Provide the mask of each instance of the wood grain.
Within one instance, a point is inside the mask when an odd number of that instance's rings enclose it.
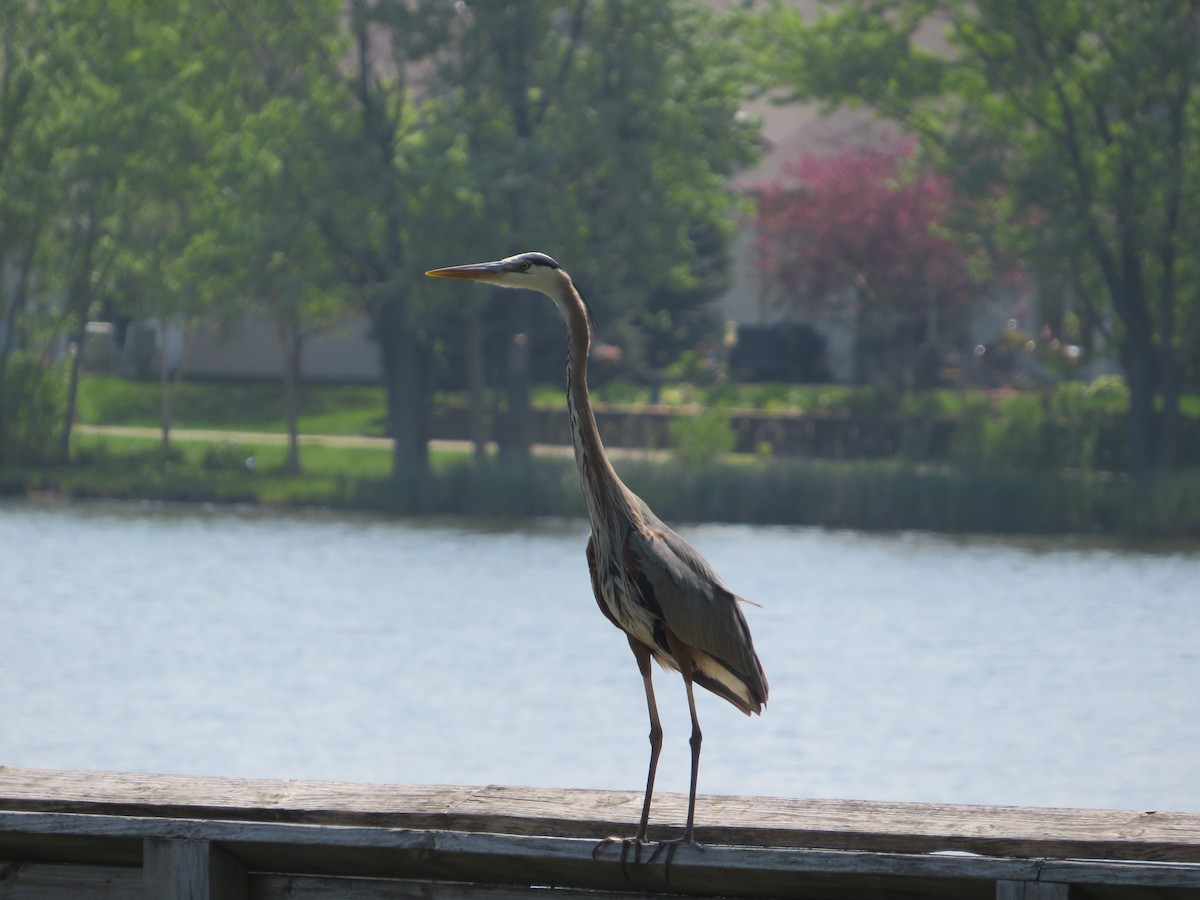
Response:
[[[662,859],[623,866],[618,845],[597,846],[597,838],[630,832],[639,812],[639,793],[501,787],[376,785],[0,768],[0,900],[148,897],[157,900],[224,900],[338,897],[509,900],[552,885],[558,896],[628,896],[628,892],[799,898],[954,898],[958,900],[1065,900],[1076,897],[1121,900],[1200,898],[1200,816],[1186,813],[1052,809],[711,796],[700,798],[698,836],[707,849],[681,849],[668,866]],[[679,828],[687,798],[672,794],[655,803],[655,819]],[[661,825],[659,835],[679,833]]]
[[[57,865],[38,863],[0,863],[0,900],[107,900],[146,900],[141,871],[130,867],[83,865]]]
[[[0,809],[94,814],[362,826],[587,838],[629,834],[640,812],[640,793],[492,786],[373,785],[311,781],[262,780],[27,769],[0,767]],[[1005,857],[1123,859],[1200,862],[1200,814],[1179,812],[1036,808],[755,797],[701,796],[697,804],[697,835],[702,842],[763,847],[800,847],[904,853],[963,851]],[[665,793],[654,799],[655,836],[666,836],[683,825],[686,797]]]
[[[222,848],[209,841],[192,838],[186,839],[169,839],[149,837],[144,840],[143,879],[146,896],[161,900],[248,900],[248,877],[242,863]]]

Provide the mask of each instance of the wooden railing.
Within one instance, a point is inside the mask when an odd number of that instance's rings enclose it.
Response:
[[[796,413],[732,410],[727,417],[735,435],[735,452],[755,453],[762,444],[770,444],[773,455],[831,459],[887,458],[896,455],[902,447],[905,423],[899,415],[809,415]],[[670,427],[672,420],[692,413],[669,407],[640,408],[600,405],[594,411],[607,448],[663,450],[672,446]],[[530,438],[533,444],[569,446],[571,442],[570,424],[564,404],[563,408],[534,408],[529,411]],[[444,404],[435,409],[431,426],[434,439],[468,440],[472,437],[465,406]],[[946,455],[957,422],[951,419],[928,420],[923,454],[939,458]],[[498,439],[505,426],[502,414],[486,416],[486,430],[490,439]]]
[[[620,895],[630,892],[736,896],[881,898],[922,897],[1063,900],[1069,898],[1200,898],[1200,814],[1023,808],[713,796],[700,798],[696,820],[704,849],[682,849],[672,859],[621,866],[619,845],[595,847],[604,836],[629,834],[641,807],[638,793],[506,787],[408,786],[186,777],[0,768],[0,899],[5,900],[94,900],[292,900],[468,897],[483,900]],[[685,798],[667,793],[655,802],[655,821],[679,823]],[[677,834],[677,826],[652,835]]]

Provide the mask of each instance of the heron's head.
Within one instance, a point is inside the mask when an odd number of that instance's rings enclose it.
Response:
[[[426,272],[428,276],[473,280],[510,288],[524,288],[538,291],[554,296],[563,274],[561,268],[556,261],[546,254],[538,252],[526,252],[495,261],[434,269]]]

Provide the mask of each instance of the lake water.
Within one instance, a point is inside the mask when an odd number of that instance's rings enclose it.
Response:
[[[321,512],[0,501],[0,765],[411,783],[508,784],[641,790],[648,753],[642,685],[626,642],[594,606],[584,562],[585,522],[560,520],[513,523],[392,519]],[[924,534],[881,535],[799,528],[706,525],[681,528],[734,589],[764,606],[746,610],[772,689],[764,716],[747,719],[719,698],[697,692],[705,738],[699,786],[706,793],[1200,811],[1200,548],[1128,548],[1069,540],[954,539]],[[662,790],[686,791],[689,729],[683,686],[675,673],[655,672],[666,737],[658,784]]]

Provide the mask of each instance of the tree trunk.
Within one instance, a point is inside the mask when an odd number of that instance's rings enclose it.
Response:
[[[17,295],[9,298],[0,292],[0,299],[8,299],[3,329],[3,339],[0,343],[0,468],[4,465],[8,431],[7,420],[7,396],[5,384],[8,362],[15,343],[15,333],[18,313],[21,307],[20,290]],[[7,281],[8,266],[0,260],[0,281]],[[22,272],[22,282],[26,278]]]
[[[160,450],[165,464],[170,445],[170,433],[173,421],[173,412],[185,368],[185,363],[188,344],[188,328],[181,323],[180,346],[180,355],[173,370],[169,367],[166,351],[167,320],[163,319],[159,321],[159,357],[160,379],[160,421],[161,431]]]
[[[416,332],[407,321],[403,304],[394,301],[383,306],[375,318],[380,344],[384,384],[387,400],[389,432],[393,440],[392,478],[399,480],[406,474],[418,476],[428,471],[429,463],[428,451],[430,404],[426,352]]]
[[[1177,317],[1176,312],[1179,299],[1176,292],[1175,273],[1176,255],[1174,241],[1166,240],[1160,255],[1161,273],[1158,355],[1158,372],[1162,401],[1161,417],[1159,425],[1157,456],[1157,466],[1164,470],[1172,468],[1176,463],[1178,435],[1179,404],[1182,391],[1182,380],[1179,357],[1176,346]]]
[[[1157,468],[1164,470],[1174,467],[1177,462],[1177,453],[1179,417],[1179,406],[1181,390],[1178,361],[1173,348],[1165,346],[1161,349],[1159,366],[1162,403],[1158,418],[1158,424],[1156,464]]]
[[[158,341],[160,388],[160,448],[164,456],[169,448],[174,403],[176,392],[171,382],[166,350],[166,340],[167,320],[159,320]]]
[[[1124,327],[1125,332],[1120,351],[1126,374],[1130,395],[1129,423],[1130,473],[1137,478],[1144,478],[1155,472],[1159,464],[1158,454],[1161,422],[1154,404],[1161,388],[1161,377],[1155,344],[1155,330],[1149,306],[1141,259],[1130,233],[1134,229],[1130,225],[1123,233],[1117,257],[1120,266],[1112,271],[1120,274],[1108,279],[1114,308]]]
[[[1160,418],[1155,406],[1158,384],[1153,348],[1149,336],[1127,333],[1122,349],[1122,354],[1130,395],[1128,426],[1130,457],[1130,473],[1137,478],[1147,477],[1157,469]]]
[[[288,446],[284,469],[290,474],[298,474],[302,471],[298,433],[298,422],[301,404],[302,350],[303,338],[298,324],[292,316],[287,316],[280,323],[280,336],[283,353],[284,404],[288,435]]]
[[[60,436],[59,451],[59,458],[64,463],[69,462],[73,424],[77,411],[77,403],[79,382],[86,335],[86,316],[81,319],[79,330],[75,342],[75,351],[71,360],[69,376],[67,399]]]

